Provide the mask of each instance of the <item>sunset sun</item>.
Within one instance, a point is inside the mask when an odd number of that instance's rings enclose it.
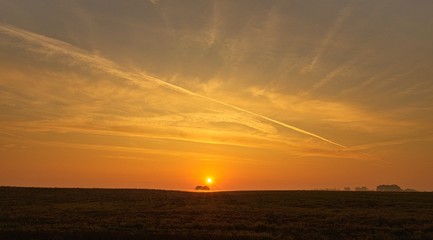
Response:
[[[206,180],[207,184],[212,184],[213,183],[213,179],[210,177],[209,176]]]

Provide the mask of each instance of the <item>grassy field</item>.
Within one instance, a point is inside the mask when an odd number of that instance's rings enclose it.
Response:
[[[211,192],[203,193],[151,190],[93,189],[57,189],[0,187],[0,239],[171,239],[355,239],[433,239],[433,193],[387,192],[338,192],[316,191],[257,191],[235,192]]]

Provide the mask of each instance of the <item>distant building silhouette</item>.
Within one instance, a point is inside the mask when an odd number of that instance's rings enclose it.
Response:
[[[402,190],[398,185],[394,184],[390,185],[381,185],[377,186],[376,190],[379,191],[388,191],[395,192],[402,191]]]

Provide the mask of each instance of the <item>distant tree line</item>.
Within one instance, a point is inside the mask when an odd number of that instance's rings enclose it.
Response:
[[[416,190],[412,189],[403,189],[399,186],[395,184],[385,185],[384,183],[383,185],[379,185],[376,187],[376,191],[383,192],[398,192],[402,191],[409,192],[416,192]],[[374,189],[370,189],[364,186],[360,187],[355,187],[354,191],[374,191]],[[344,191],[351,191],[351,189],[350,187],[346,187],[345,186]]]
[[[207,186],[197,186],[196,185],[195,190],[206,190],[207,191],[211,189]]]

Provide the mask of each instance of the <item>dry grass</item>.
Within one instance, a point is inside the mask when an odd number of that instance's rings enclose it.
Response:
[[[354,239],[424,239],[433,239],[433,193],[418,193],[400,192],[396,193],[374,192],[331,192],[309,191],[260,191],[238,192],[219,192],[199,193],[151,190],[76,189],[10,188],[3,186],[0,190],[0,239],[170,239]]]

